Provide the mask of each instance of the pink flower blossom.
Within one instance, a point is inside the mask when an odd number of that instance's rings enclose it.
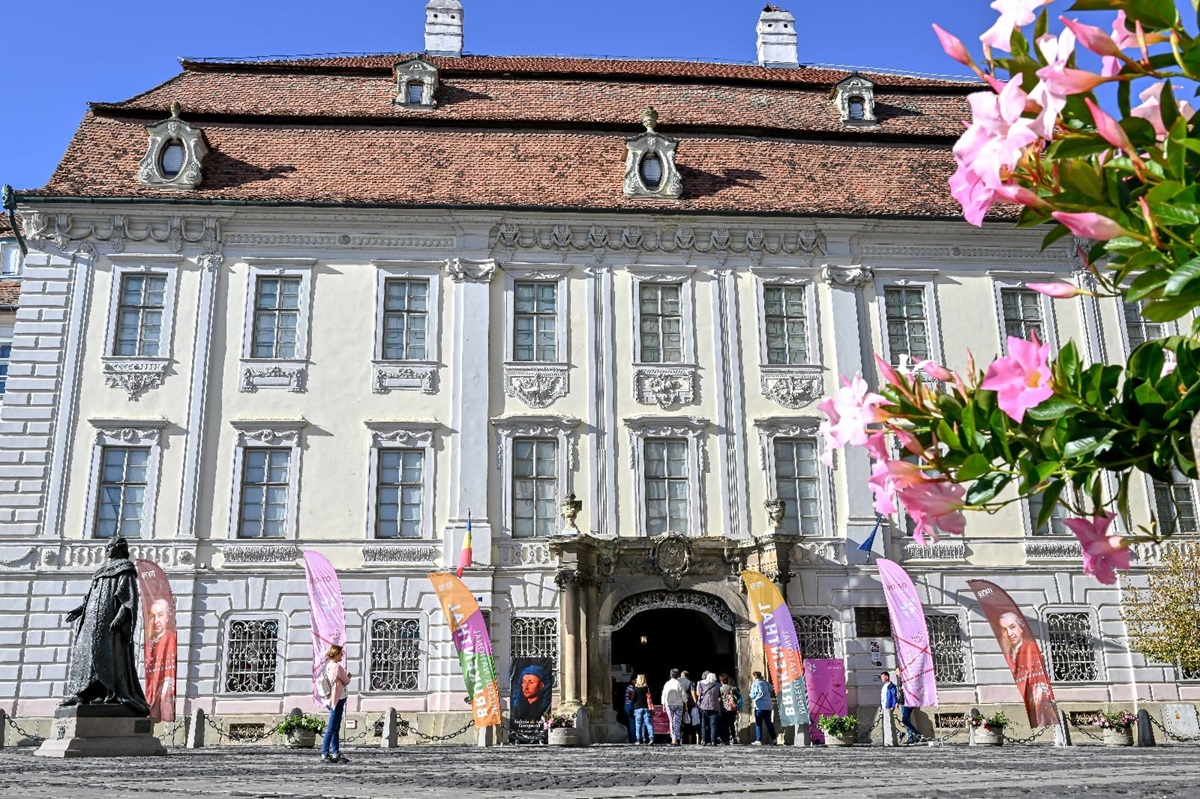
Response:
[[[1093,293],[1079,288],[1075,285],[1063,282],[1055,282],[1053,283],[1030,283],[1026,284],[1026,288],[1044,295],[1057,299],[1068,299],[1083,295],[1090,295]]]
[[[1131,115],[1145,119],[1151,123],[1159,140],[1165,139],[1168,134],[1162,118],[1161,95],[1165,84],[1159,83],[1146,89],[1139,94],[1142,104],[1132,109]],[[1182,100],[1176,100],[1180,116],[1190,120],[1196,110],[1187,102]]]
[[[886,433],[882,430],[876,430],[868,435],[866,444],[864,445],[869,457],[873,460],[885,460],[888,456],[888,449],[886,441]]]
[[[818,409],[826,414],[829,423],[822,422],[818,429],[824,441],[824,450],[821,456],[821,461],[832,468],[832,450],[848,445],[866,445],[868,436],[867,425],[881,421],[889,415],[878,406],[887,401],[881,395],[870,392],[866,383],[859,374],[852,380],[843,380],[844,384],[833,396],[818,405]]]
[[[1127,135],[1119,123],[1112,117],[1105,112],[1090,98],[1085,98],[1085,102],[1091,112],[1097,131],[1102,137],[1116,148],[1132,156],[1135,154],[1135,150]]]
[[[993,190],[993,197],[997,200],[1029,207],[1041,208],[1047,206],[1046,202],[1033,191],[1017,184],[1007,184]]]
[[[933,24],[933,28],[945,53],[953,59],[966,66],[972,66],[972,59],[967,49],[958,38],[946,31],[936,24]]]
[[[899,501],[914,523],[914,538],[921,547],[938,541],[938,531],[954,535],[962,535],[965,531],[965,517],[963,513],[965,489],[961,486],[942,479],[926,480],[899,487]]]
[[[1137,33],[1126,27],[1127,23],[1126,13],[1122,10],[1117,13],[1113,27],[1112,38],[1118,48],[1123,50],[1140,46]],[[1121,58],[1114,56],[1103,56],[1101,76],[1110,78],[1120,73],[1123,63]]]
[[[1110,585],[1117,583],[1115,569],[1130,570],[1130,555],[1121,537],[1107,535],[1108,529],[1115,517],[1111,512],[1088,519],[1067,519],[1064,524],[1075,534],[1081,545],[1084,570],[1085,574],[1094,575],[1100,583]]]
[[[936,380],[947,382],[951,380],[953,376],[949,370],[942,366],[931,360],[923,360],[916,364],[915,370],[919,372],[923,372]]]
[[[1054,394],[1048,362],[1050,345],[1040,345],[1035,334],[1032,341],[1010,336],[1008,340],[1009,355],[998,359],[989,366],[981,385],[983,389],[997,392],[999,407],[1018,423],[1022,423],[1026,411],[1038,405]]]
[[[1164,364],[1161,374],[1162,378],[1174,373],[1178,364],[1176,353],[1169,351],[1164,351]]]
[[[1010,42],[1014,28],[1032,23],[1036,19],[1035,10],[1050,2],[1050,0],[996,0],[989,6],[1000,13],[1000,17],[994,25],[979,38],[986,45],[1010,53]]]
[[[886,515],[895,514],[899,510],[895,502],[895,496],[900,490],[925,481],[919,465],[902,460],[891,460],[884,458],[873,461],[872,474],[868,480],[868,484],[874,496],[874,508],[877,513]]]
[[[1119,56],[1121,52],[1120,47],[1114,39],[1097,27],[1069,19],[1064,16],[1059,16],[1060,21],[1073,32],[1078,41],[1089,50],[1098,55],[1105,56]]]
[[[1099,241],[1105,241],[1124,235],[1128,232],[1116,222],[1102,215],[1092,212],[1073,213],[1067,212],[1053,212],[1051,216],[1070,230],[1074,235],[1084,238],[1090,238]]]
[[[969,95],[973,116],[972,123],[953,148],[958,169],[950,181],[952,194],[961,204],[968,222],[979,227],[994,198],[995,191],[1003,186],[1025,153],[1028,146],[1037,140],[1037,134],[1030,129],[1031,121],[1022,117],[1028,97],[1021,87],[1021,75],[1006,84],[1000,93],[982,92]]]
[[[1052,140],[1058,116],[1066,105],[1068,93],[1055,90],[1069,59],[1074,54],[1075,34],[1069,29],[1063,31],[1059,38],[1048,33],[1037,39],[1036,43],[1039,50],[1049,63],[1037,73],[1040,80],[1029,95],[1029,99],[1040,107],[1041,111],[1030,127],[1041,137],[1047,141]]]
[[[876,353],[875,358],[876,365],[884,382],[894,387],[899,388],[903,388],[903,379],[898,371]]]

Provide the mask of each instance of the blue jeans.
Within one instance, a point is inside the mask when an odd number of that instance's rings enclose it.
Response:
[[[773,709],[756,709],[754,710],[755,716],[755,740],[764,743],[773,743],[776,738],[776,732],[772,720]],[[764,727],[768,735],[764,736]]]
[[[632,702],[628,702],[624,706],[625,713],[627,718],[628,739],[631,743],[637,741],[637,729],[635,723],[634,707]]]
[[[902,707],[902,723],[907,732],[907,739],[909,743],[913,743],[924,738],[920,732],[912,722],[912,714],[913,708],[906,705]]]
[[[721,711],[717,710],[708,710],[700,709],[701,721],[701,725],[700,736],[701,742],[713,745],[719,743],[719,723],[721,715]]]
[[[340,756],[340,729],[347,699],[342,698],[335,707],[331,708],[328,722],[322,744],[321,754],[336,757]]]
[[[654,735],[652,720],[652,711],[648,708],[636,708],[634,711],[634,733],[636,742],[653,743]]]

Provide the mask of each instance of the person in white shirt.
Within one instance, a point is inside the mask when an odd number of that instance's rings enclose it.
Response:
[[[891,682],[889,673],[885,671],[880,674],[881,687],[880,704],[882,718],[883,746],[897,746],[893,709],[899,704],[897,686]]]
[[[682,721],[685,703],[686,691],[680,680],[680,669],[671,669],[670,678],[664,685],[661,695],[661,704],[665,708],[670,724],[671,745],[680,746]]]

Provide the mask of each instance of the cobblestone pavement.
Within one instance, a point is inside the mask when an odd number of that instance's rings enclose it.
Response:
[[[639,799],[718,796],[876,797],[883,799],[956,799],[982,797],[1074,797],[1092,799],[1195,799],[1200,796],[1200,746],[1161,746],[1153,749],[1085,747],[917,747],[886,750],[876,746],[829,750],[782,747],[642,747],[607,745],[580,749],[533,747],[477,748],[422,745],[395,749],[346,749],[351,763],[339,766],[319,764],[315,750],[301,753],[279,748],[172,749],[167,757],[148,759],[47,760],[33,757],[33,749],[0,749],[0,797],[87,799],[94,797],[140,797],[148,799],[183,797],[268,797],[275,799],[418,797],[429,799],[504,797]]]

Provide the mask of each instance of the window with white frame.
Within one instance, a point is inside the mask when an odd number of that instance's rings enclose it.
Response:
[[[294,539],[297,531],[302,431],[308,423],[304,421],[270,420],[266,421],[239,421],[231,423],[238,432],[234,460],[234,475],[236,482],[231,513],[233,537],[243,539]]]
[[[373,393],[385,394],[395,390],[416,391],[429,395],[437,393],[437,381],[439,353],[440,266],[416,262],[376,261],[377,273],[376,329],[371,384]]]
[[[775,285],[767,284],[762,287],[763,297],[764,331],[766,341],[767,365],[805,364],[810,362],[808,337],[809,313],[807,295],[808,291],[806,285]]]
[[[836,657],[836,639],[833,620],[828,615],[820,614],[801,614],[792,616],[802,655],[805,659],[832,659]]]
[[[2,400],[6,390],[10,360],[11,362],[12,347],[11,343],[6,341],[0,344],[0,400]]]
[[[379,539],[418,539],[431,537],[433,528],[432,512],[433,474],[435,461],[434,436],[440,424],[433,422],[389,422],[367,421],[366,425],[371,435],[371,477],[367,536]]]
[[[636,417],[624,420],[629,432],[630,466],[634,471],[635,489],[634,504],[639,510],[636,516],[639,535],[649,536],[672,532],[693,536],[703,536],[706,523],[701,485],[707,464],[706,443],[708,420],[692,417]]]
[[[416,691],[420,689],[421,662],[421,621],[414,618],[372,617],[370,624],[370,644],[368,685],[370,691],[389,692]]]
[[[1000,288],[1000,303],[1003,316],[1002,321],[1005,338],[1012,337],[1029,340],[1035,335],[1040,342],[1045,343],[1047,339],[1043,314],[1042,295],[1027,288]]]
[[[120,274],[119,305],[117,315],[117,325],[113,355],[125,357],[158,357],[161,353],[161,340],[168,279],[166,275],[153,273],[130,273]]]
[[[286,390],[294,394],[307,391],[312,275],[315,259],[297,258],[254,258],[246,260],[250,268],[246,300],[241,371],[239,392],[254,393],[263,389]]]
[[[884,290],[884,306],[888,351],[891,364],[898,367],[907,359],[909,363],[930,359],[932,355],[930,328],[930,317],[928,312],[926,288],[920,285],[914,286],[886,286]]]
[[[1047,612],[1046,617],[1052,673],[1050,678],[1055,682],[1092,682],[1098,679],[1095,642],[1088,612]]]
[[[641,363],[685,363],[683,287],[680,283],[660,283],[640,282],[638,287],[640,359]]]
[[[381,344],[383,359],[401,361],[426,361],[428,356],[429,281],[423,279],[388,278],[384,281],[383,340]]]
[[[1173,470],[1172,478],[1169,482],[1156,479],[1152,480],[1152,487],[1155,515],[1161,533],[1167,534],[1200,532],[1197,516],[1194,484],[1178,470]]]
[[[226,693],[241,694],[275,693],[278,681],[278,663],[280,656],[279,623],[277,619],[253,618],[231,618],[227,628],[225,662],[226,667],[225,686]]]
[[[256,281],[255,292],[253,339],[251,357],[265,359],[296,359],[300,318],[300,299],[302,280],[298,277],[270,277],[262,276]]]
[[[646,529],[649,536],[669,532],[684,532],[691,529],[689,503],[690,493],[690,481],[688,465],[688,440],[675,438],[647,438],[644,443],[644,470]]]
[[[816,438],[776,438],[774,444],[776,497],[784,502],[783,529],[790,534],[817,535],[821,529],[820,481],[818,459],[818,446]]]
[[[515,362],[555,362],[559,360],[558,343],[558,283],[549,281],[520,281],[513,283],[514,303],[512,355]]]
[[[1145,342],[1165,338],[1168,334],[1168,328],[1166,324],[1147,321],[1142,314],[1142,306],[1140,302],[1122,302],[1126,333],[1129,350],[1133,349]]]
[[[0,243],[0,274],[6,277],[11,277],[21,275],[22,255],[18,245],[15,240]]]
[[[553,617],[513,616],[510,625],[510,654],[512,658],[548,658],[553,660],[557,670],[559,647],[558,619]]]
[[[150,447],[102,447],[94,538],[113,538],[119,536],[130,538],[141,538],[144,520],[144,509],[148,484],[148,470],[151,453]]]
[[[522,438],[513,439],[512,496],[512,536],[517,537],[548,536],[557,533],[558,513],[558,442],[554,438]]]
[[[934,666],[935,681],[940,684],[963,684],[967,683],[966,662],[966,655],[960,620],[957,615],[925,615]]]
[[[1029,496],[1027,500],[1028,506],[1029,526],[1034,535],[1071,535],[1070,530],[1066,527],[1065,522],[1068,517],[1066,509],[1061,503],[1056,502],[1049,518],[1045,524],[1038,526],[1037,522],[1042,512],[1044,505],[1044,495],[1040,492]]]

